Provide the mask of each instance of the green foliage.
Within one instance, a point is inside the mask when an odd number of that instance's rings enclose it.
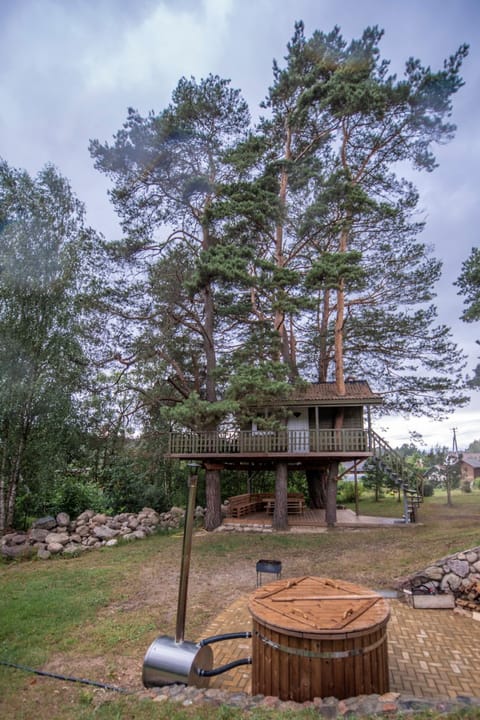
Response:
[[[480,320],[480,249],[473,247],[469,256],[463,263],[461,273],[455,284],[459,289],[458,293],[464,297],[464,304],[467,306],[462,313],[461,319],[468,323]]]
[[[463,296],[465,308],[460,318],[466,322],[474,322],[480,320],[480,249],[474,247],[471,251],[470,256],[463,262],[461,274],[455,283],[459,289],[458,294]],[[474,388],[480,387],[480,364],[475,369],[474,377],[470,380],[469,385]]]
[[[190,427],[193,429],[202,430],[213,429],[224,419],[231,414],[235,414],[238,409],[238,403],[230,399],[214,402],[203,400],[199,397],[198,393],[193,391],[186,400],[176,405],[169,411],[169,415],[172,420],[184,427]]]
[[[88,508],[97,512],[111,512],[112,510],[109,497],[101,486],[81,474],[71,473],[67,473],[53,481],[50,491],[47,509],[49,514],[55,515],[60,512],[66,512],[74,519]]]
[[[427,481],[423,483],[423,496],[426,497],[430,497],[434,495],[434,484],[431,482]]]
[[[370,460],[366,460],[364,467],[364,472],[362,475],[362,482],[365,489],[374,491],[375,499],[378,502],[383,495],[383,490],[388,484],[389,478],[388,473],[381,469],[380,465]]]
[[[305,278],[305,283],[307,288],[311,288],[320,286],[326,289],[338,289],[341,283],[345,283],[351,290],[360,290],[364,288],[366,283],[365,271],[361,266],[362,255],[358,250],[342,253],[331,253],[327,252],[323,253],[320,259],[313,262],[312,266]]]
[[[74,196],[67,181],[51,166],[47,166],[33,179],[25,172],[9,168],[6,162],[0,161],[0,422],[2,489],[0,530],[12,523],[12,513],[17,490],[24,496],[36,493],[56,470],[63,469],[78,445],[80,416],[77,398],[86,380],[87,356],[82,341],[87,328],[88,300],[91,284],[92,267],[98,259],[95,234],[84,225],[84,208]]]
[[[138,512],[144,507],[150,507],[159,512],[164,512],[172,506],[173,500],[169,497],[164,484],[160,478],[151,476],[135,457],[124,456],[118,456],[106,467],[102,470],[99,480],[110,505],[114,513],[127,512]]]
[[[356,498],[355,493],[355,483],[351,481],[339,481],[337,487],[337,497],[339,502],[345,504],[355,503]],[[357,482],[357,488],[358,498],[360,499],[363,493],[365,487],[364,482]]]

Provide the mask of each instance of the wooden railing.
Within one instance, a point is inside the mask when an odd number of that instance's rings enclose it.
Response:
[[[387,475],[393,480],[403,495],[404,511],[404,520],[408,523],[417,521],[418,509],[423,499],[421,488],[422,480],[420,473],[413,468],[408,467],[401,455],[387,444],[385,440],[372,431],[370,434],[370,449],[374,457]]]
[[[321,430],[290,430],[255,432],[241,431],[223,432],[213,431],[191,432],[170,432],[169,437],[169,454],[175,455],[222,454],[281,453],[290,454],[328,452],[368,452],[370,443],[367,431],[360,429],[323,429]]]

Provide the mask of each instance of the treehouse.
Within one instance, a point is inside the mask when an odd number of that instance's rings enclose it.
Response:
[[[206,467],[214,465],[216,469],[251,467],[266,469],[273,468],[279,463],[284,463],[291,469],[304,469],[321,467],[332,461],[346,462],[365,459],[373,455],[378,437],[372,432],[370,420],[370,406],[382,404],[381,396],[372,392],[366,381],[350,381],[345,383],[345,394],[339,395],[335,383],[312,383],[295,392],[281,403],[286,412],[286,421],[279,430],[264,429],[269,423],[251,423],[250,427],[241,429],[230,425],[211,431],[176,431],[169,434],[168,457],[200,462]],[[266,407],[261,410],[267,420],[276,408]]]
[[[308,384],[274,406],[258,408],[257,420],[244,429],[232,424],[225,424],[215,430],[203,431],[182,430],[169,433],[168,457],[202,464],[206,471],[220,471],[225,468],[249,471],[249,476],[257,470],[275,470],[276,481],[275,493],[248,493],[229,498],[229,515],[236,518],[260,511],[273,516],[273,527],[280,530],[286,527],[288,514],[303,515],[306,505],[302,495],[287,492],[288,470],[304,471],[306,476],[312,508],[325,507],[327,525],[334,525],[336,521],[336,483],[341,462],[355,468],[365,459],[372,458],[382,472],[403,492],[404,507],[403,521],[414,522],[421,497],[418,490],[420,480],[406,465],[402,457],[374,432],[371,426],[370,407],[383,403],[381,396],[373,392],[366,381],[351,380],[345,383],[345,393],[339,393],[334,382]],[[268,420],[283,414],[285,422],[273,424]],[[320,501],[317,492],[323,482],[326,495]]]

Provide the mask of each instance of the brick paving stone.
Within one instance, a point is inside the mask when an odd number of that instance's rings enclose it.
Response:
[[[391,619],[387,627],[390,691],[428,699],[455,698],[459,695],[470,697],[480,697],[480,682],[478,678],[478,668],[480,664],[480,624],[467,617],[458,615],[449,610],[422,610],[410,608],[403,600],[389,600],[391,611]],[[251,630],[251,621],[248,611],[248,596],[243,596],[217,617],[205,630],[202,637],[227,633]],[[210,687],[236,692],[251,692],[251,666],[243,665],[210,679]],[[211,646],[214,653],[214,667],[251,655],[251,641],[247,639],[220,641]]]

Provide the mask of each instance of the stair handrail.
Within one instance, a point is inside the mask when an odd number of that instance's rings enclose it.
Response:
[[[385,464],[390,466],[391,471],[397,474],[402,482],[408,486],[403,489],[414,491],[418,497],[422,497],[421,489],[421,478],[419,474],[407,466],[402,456],[393,448],[379,435],[371,429],[370,434],[370,450],[374,456],[381,460],[383,459],[387,461]]]

